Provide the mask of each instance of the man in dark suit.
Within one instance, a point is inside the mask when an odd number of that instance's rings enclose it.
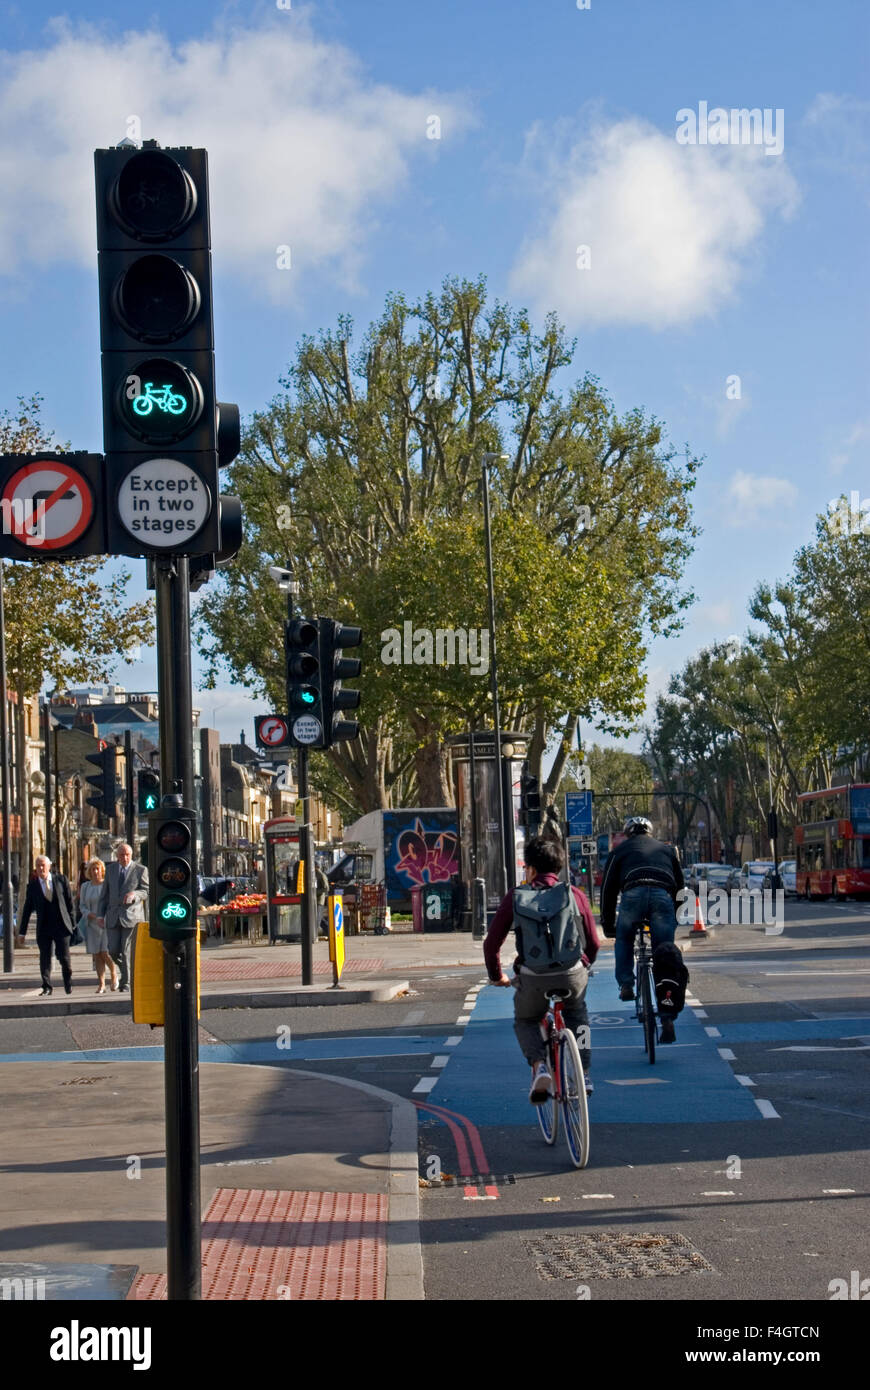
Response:
[[[137,923],[144,920],[149,885],[147,868],[139,862],[132,862],[132,847],[127,843],[117,846],[115,863],[108,864],[99,907],[99,915],[105,917],[109,951],[120,970],[119,992],[129,988],[129,964],[130,938]]]
[[[71,888],[65,876],[59,873],[52,873],[51,861],[41,854],[35,861],[36,877],[28,886],[19,929],[18,944],[23,945],[31,913],[36,915],[36,934],[39,951],[43,996],[52,994],[52,988],[50,980],[52,944],[61,967],[65,993],[72,994],[72,976],[70,954],[70,941],[74,931],[75,911]]]

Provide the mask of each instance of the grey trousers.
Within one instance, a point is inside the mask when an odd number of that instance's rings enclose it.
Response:
[[[129,987],[130,940],[134,929],[117,926],[108,930],[107,934],[109,953],[120,971],[119,985]]]
[[[554,989],[570,991],[570,997],[562,1002],[562,1013],[566,1025],[577,1035],[581,1061],[585,1072],[589,1071],[591,1060],[589,1041],[589,1019],[585,996],[588,980],[588,970],[582,965],[569,971],[543,975],[518,973],[519,984],[516,989],[514,1030],[521,1049],[530,1065],[547,1059],[547,1051],[539,1026],[548,1008],[547,992]]]

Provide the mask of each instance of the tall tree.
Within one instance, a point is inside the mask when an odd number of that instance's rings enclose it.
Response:
[[[695,534],[689,505],[698,461],[666,446],[660,423],[636,409],[619,418],[593,376],[562,389],[575,350],[552,315],[537,334],[524,311],[486,302],[484,281],[449,281],[411,306],[401,295],[392,296],[354,354],[350,320],[340,319],[335,331],[304,339],[282,385],[286,392],[253,421],[231,475],[245,506],[247,542],[237,562],[201,601],[199,631],[213,681],[224,664],[235,679],[281,703],[280,600],[264,579],[267,565],[289,566],[299,578],[303,607],[361,623],[366,633],[363,690],[364,735],[357,743],[332,750],[327,759],[361,809],[384,805],[412,768],[420,799],[434,805],[448,798],[442,740],[471,721],[492,724],[488,681],[466,667],[385,664],[382,634],[392,628],[479,629],[487,625],[480,494],[481,456],[490,452],[500,680],[505,720],[532,733],[531,760],[538,771],[551,731],[559,746],[545,791],[552,796],[561,778],[577,716],[593,717],[610,732],[627,730],[643,706],[645,635],[677,629],[690,598],[678,585]]]

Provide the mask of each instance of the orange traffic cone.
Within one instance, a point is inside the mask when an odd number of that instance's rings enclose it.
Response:
[[[696,904],[695,921],[690,934],[690,939],[706,938],[708,934],[705,927],[699,896],[696,894],[695,898]]]

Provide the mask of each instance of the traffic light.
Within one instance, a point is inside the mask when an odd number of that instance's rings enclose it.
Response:
[[[150,815],[148,824],[149,920],[150,935],[165,941],[178,941],[196,935],[196,921],[195,812],[181,806],[164,804]]]
[[[116,815],[116,746],[109,746],[94,754],[87,754],[85,759],[99,767],[99,775],[89,775],[86,781],[97,790],[98,795],[87,797],[87,804],[93,806],[104,816],[111,818]]]
[[[287,703],[290,726],[290,741],[293,747],[323,747],[323,710],[320,655],[320,630],[317,620],[301,619],[288,619],[285,623],[285,648]]]
[[[343,678],[356,679],[361,673],[361,660],[342,656],[343,649],[357,647],[362,644],[362,630],[358,627],[345,626],[331,619],[321,618],[319,622],[320,630],[320,661],[324,739],[323,747],[330,747],[336,742],[355,739],[359,734],[359,722],[341,718],[339,711],[358,709],[361,697],[359,690],[345,690],[340,687]]]
[[[519,824],[528,827],[537,827],[540,822],[540,790],[539,779],[528,771],[528,763],[524,763],[521,771],[520,794],[520,805]]]
[[[157,774],[148,770],[140,770],[137,775],[138,799],[138,815],[146,815],[158,808],[160,803],[160,780]]]
[[[135,555],[184,554],[197,557],[222,551],[219,493],[219,424],[215,382],[207,152],[189,147],[160,148],[156,141],[147,141],[139,148],[132,144],[95,151],[97,225],[104,431],[107,483],[109,553]],[[224,456],[231,446],[233,408],[224,406]]]

